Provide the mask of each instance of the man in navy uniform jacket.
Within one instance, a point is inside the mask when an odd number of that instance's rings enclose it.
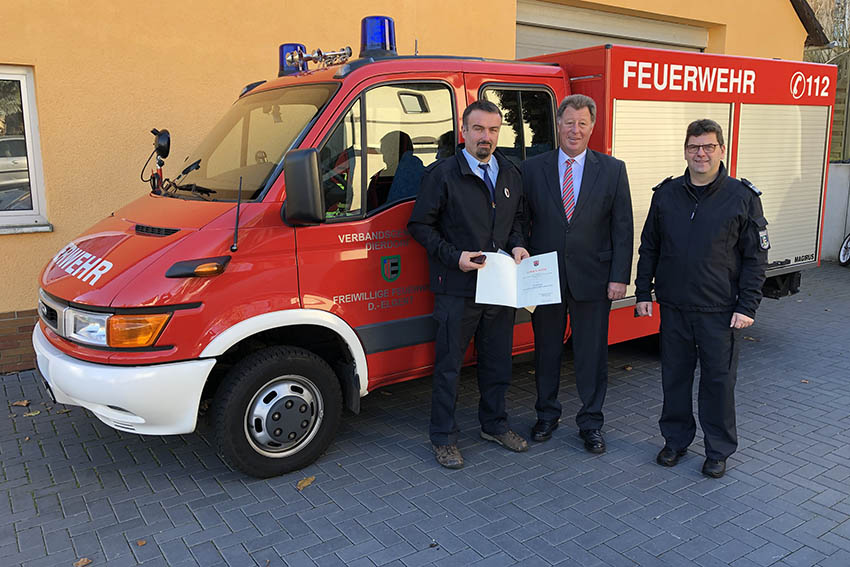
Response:
[[[697,358],[700,362],[699,417],[703,431],[706,458],[702,471],[706,476],[721,478],[726,471],[726,460],[737,448],[734,394],[741,329],[752,325],[762,294],[769,241],[758,190],[747,181],[729,177],[722,161],[725,149],[721,127],[711,119],[693,121],[687,128],[684,156],[688,166],[683,176],[665,179],[655,188],[647,218],[642,232],[636,283],[637,315],[652,316],[652,290],[661,306],[661,353],[664,402],[659,424],[666,443],[655,459],[663,466],[675,466],[694,439],[696,430],[692,406],[692,391]]]

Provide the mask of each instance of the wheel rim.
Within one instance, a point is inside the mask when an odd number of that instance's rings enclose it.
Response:
[[[850,260],[850,235],[844,241],[842,245],[841,249],[839,253],[839,258],[840,262],[844,263],[848,263]]]
[[[296,453],[308,445],[316,435],[322,423],[324,412],[322,397],[315,384],[303,376],[287,375],[273,378],[254,395],[247,407],[244,422],[244,433],[251,446],[259,453],[272,458],[283,458]]]

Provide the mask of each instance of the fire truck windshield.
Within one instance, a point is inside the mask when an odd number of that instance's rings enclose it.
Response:
[[[338,87],[334,82],[281,88],[247,95],[236,102],[184,163],[196,164],[195,168],[178,177],[167,193],[168,197],[220,201],[236,201],[240,177],[242,178],[242,200],[249,201],[259,199],[283,157],[311,121],[327,103]]]

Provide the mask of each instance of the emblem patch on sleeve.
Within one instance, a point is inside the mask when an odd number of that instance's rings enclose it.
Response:
[[[759,229],[759,245],[762,250],[766,250],[770,249],[770,245],[767,228]]]

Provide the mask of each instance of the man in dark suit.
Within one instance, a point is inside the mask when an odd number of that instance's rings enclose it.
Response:
[[[610,156],[586,149],[596,120],[596,104],[590,97],[576,94],[566,97],[560,104],[557,113],[559,149],[529,159],[522,164],[523,184],[530,230],[527,250],[533,255],[554,251],[558,253],[562,303],[538,306],[532,315],[535,343],[535,364],[537,391],[536,408],[538,419],[532,430],[532,440],[547,441],[557,427],[561,416],[561,405],[558,398],[562,349],[568,311],[571,324],[577,388],[582,405],[575,419],[586,449],[593,453],[605,452],[605,444],[601,429],[604,421],[602,409],[607,389],[607,354],[608,324],[611,301],[624,298],[632,264],[634,232],[629,185],[624,163]]]

